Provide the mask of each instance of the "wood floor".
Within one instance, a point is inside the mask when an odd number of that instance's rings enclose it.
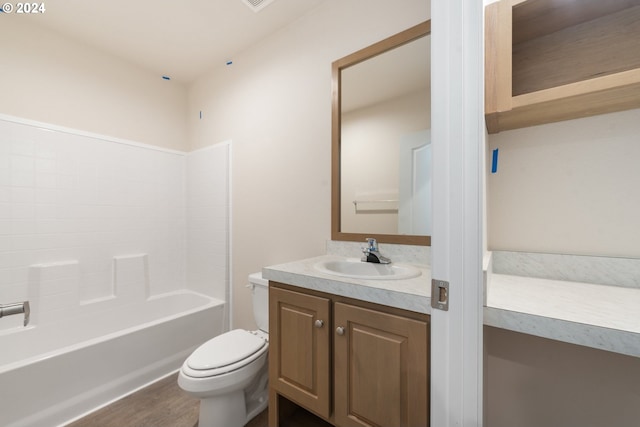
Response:
[[[199,407],[199,400],[188,395],[177,385],[177,374],[174,374],[109,405],[70,424],[66,427],[197,427]],[[268,427],[268,417],[266,409],[245,426],[248,427]]]

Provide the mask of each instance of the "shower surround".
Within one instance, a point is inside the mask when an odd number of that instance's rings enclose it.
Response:
[[[189,154],[0,115],[0,304],[30,300],[32,321],[25,329],[22,316],[3,317],[0,321],[0,347],[11,352],[5,344],[16,343],[33,350],[0,367],[0,375],[19,367],[22,379],[35,389],[41,389],[41,369],[31,369],[22,362],[37,363],[57,352],[53,346],[21,339],[58,341],[54,337],[82,331],[82,340],[73,340],[73,348],[82,348],[82,342],[93,342],[149,322],[149,318],[137,314],[165,299],[164,307],[171,307],[176,295],[200,295],[202,303],[164,312],[169,319],[181,319],[181,312],[191,312],[197,305],[216,307],[210,326],[179,320],[182,329],[167,329],[181,335],[191,328],[211,328],[203,334],[198,332],[198,341],[228,329],[229,274],[229,164],[231,143],[221,143]],[[66,385],[57,381],[49,391],[65,396],[67,402],[57,401],[42,391],[42,403],[34,406],[53,419],[57,408],[66,408],[72,399],[74,411],[86,412],[96,406],[95,397],[84,406],[75,402],[82,397],[54,391]],[[153,372],[156,377],[178,369],[181,362],[170,355],[186,352],[198,342],[185,342],[184,346],[158,355],[161,359],[172,359],[167,365],[144,356],[146,366],[157,362],[162,368]],[[130,372],[125,373],[127,387],[138,387],[149,381],[149,371],[135,379],[138,367],[132,366]],[[107,365],[128,340],[110,340],[114,344],[98,363]],[[95,383],[85,381],[82,392],[89,396],[103,384],[97,374]],[[130,318],[125,322],[111,322],[115,328],[104,328],[104,318],[111,315]],[[7,419],[10,425],[31,425],[18,415]],[[70,351],[65,339],[60,341],[60,352]],[[12,408],[1,408],[6,417]],[[38,329],[48,330],[47,334],[36,333]],[[151,356],[155,350],[150,345],[147,349]],[[72,324],[82,324],[82,328],[71,328]],[[152,319],[163,318],[158,312]],[[113,393],[123,393],[122,386]]]

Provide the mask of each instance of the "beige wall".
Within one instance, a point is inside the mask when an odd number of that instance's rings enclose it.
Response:
[[[485,427],[635,427],[640,425],[640,359],[632,357],[489,327],[484,327],[485,349]]]
[[[488,137],[489,150],[499,149],[498,171],[487,178],[488,232],[489,250],[501,250],[636,257],[640,257],[640,228],[637,223],[640,216],[640,170],[638,163],[640,152],[637,136],[640,131],[640,109],[504,132]],[[485,424],[492,427],[636,426],[640,417],[640,359],[492,328],[485,328]]]
[[[193,149],[226,139],[233,140],[232,178],[233,182],[232,246],[234,294],[234,327],[255,328],[251,310],[250,292],[244,287],[248,275],[267,265],[291,261],[325,253],[325,241],[330,238],[331,62],[427,19],[430,11],[429,2],[424,0],[402,0],[402,7],[396,2],[382,0],[360,1],[326,1],[311,13],[233,59],[233,65],[218,68],[199,79],[189,89],[189,148]]]
[[[0,27],[1,76],[0,81],[0,113],[109,136],[175,149],[184,149],[186,138],[186,87],[171,81],[166,81],[159,76],[86,45],[30,23],[28,17],[13,16],[2,20]]]
[[[640,187],[640,145],[637,140],[640,133],[640,109],[504,132],[488,136],[490,150],[499,149],[498,172],[488,176],[488,244],[490,250],[504,250],[628,257],[640,257],[640,228],[637,223],[640,216],[640,199],[638,191]]]

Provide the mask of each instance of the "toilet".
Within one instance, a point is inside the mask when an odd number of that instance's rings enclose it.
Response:
[[[259,329],[255,331],[236,329],[217,336],[198,347],[183,363],[178,378],[178,384],[187,393],[200,399],[199,427],[241,427],[266,408],[268,401],[268,281],[262,277],[260,272],[249,275],[249,286],[252,290],[254,316]]]

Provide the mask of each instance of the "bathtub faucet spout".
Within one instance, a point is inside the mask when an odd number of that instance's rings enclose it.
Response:
[[[0,318],[7,316],[24,313],[24,324],[25,328],[28,324],[30,319],[30,308],[29,301],[27,301],[20,303],[4,304],[0,304]]]

